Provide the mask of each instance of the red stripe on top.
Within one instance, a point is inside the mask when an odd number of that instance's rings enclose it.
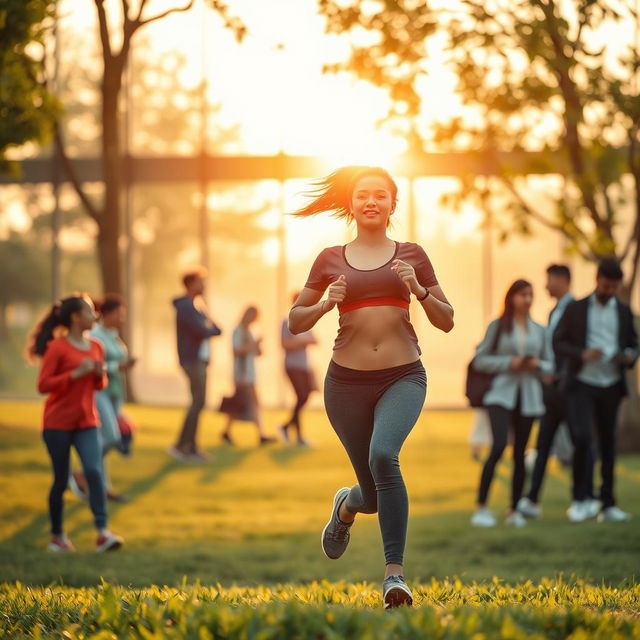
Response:
[[[341,315],[345,313],[356,309],[373,306],[397,306],[405,309],[409,309],[409,302],[400,298],[388,297],[379,297],[377,298],[372,298],[346,303],[338,304],[339,314]]]

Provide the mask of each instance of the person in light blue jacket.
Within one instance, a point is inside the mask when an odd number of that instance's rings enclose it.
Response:
[[[514,434],[513,455],[514,464],[511,501],[506,523],[513,526],[525,526],[526,520],[515,508],[521,496],[525,477],[524,453],[534,419],[544,414],[545,409],[541,379],[553,374],[553,361],[545,328],[530,318],[530,310],[533,299],[533,286],[525,280],[516,280],[510,287],[505,297],[504,310],[500,317],[489,324],[484,339],[477,348],[474,365],[478,371],[495,374],[490,387],[482,401],[489,414],[493,439],[493,444],[482,471],[478,493],[477,508],[471,519],[472,525],[490,527],[496,524],[495,515],[485,506],[496,466],[506,448],[509,429],[513,429]]]

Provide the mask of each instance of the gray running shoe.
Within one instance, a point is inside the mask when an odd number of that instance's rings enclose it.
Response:
[[[329,559],[337,559],[343,554],[347,547],[350,536],[350,529],[352,523],[347,524],[342,522],[338,517],[339,508],[351,489],[344,487],[337,491],[334,498],[331,516],[322,533],[321,542],[323,552]]]
[[[412,592],[406,583],[403,577],[398,574],[392,574],[385,579],[382,584],[383,592],[383,601],[385,609],[392,608],[404,605],[411,606],[413,602]]]

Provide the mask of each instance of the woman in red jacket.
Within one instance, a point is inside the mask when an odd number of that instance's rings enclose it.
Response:
[[[89,501],[98,533],[96,551],[100,552],[118,549],[123,543],[123,539],[108,530],[106,498],[102,480],[100,447],[98,435],[99,420],[94,399],[94,392],[107,386],[103,347],[99,341],[87,336],[95,321],[95,310],[88,296],[75,295],[55,303],[33,331],[27,349],[29,357],[42,357],[38,383],[39,393],[48,394],[44,408],[43,437],[52,461],[54,479],[49,496],[49,508],[52,536],[48,548],[52,551],[71,551],[75,548],[63,532],[63,495],[68,483],[71,446],[77,449],[89,487]]]

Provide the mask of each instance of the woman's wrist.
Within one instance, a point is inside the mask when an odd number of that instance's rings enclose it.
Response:
[[[416,292],[415,294],[418,301],[422,302],[428,298],[430,294],[429,290],[428,288],[423,286],[424,287],[420,287],[424,290],[421,294],[421,292]]]

